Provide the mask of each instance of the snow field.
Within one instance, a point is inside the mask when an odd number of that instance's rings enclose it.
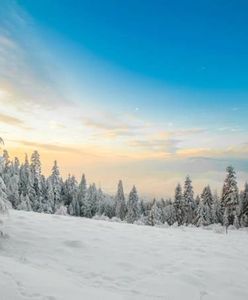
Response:
[[[161,299],[176,300],[186,299],[193,300],[207,299],[219,300],[248,299],[248,235],[246,230],[232,230],[226,235],[222,229],[208,230],[192,227],[174,227],[162,228],[110,222],[90,219],[10,210],[10,216],[4,221],[3,230],[9,237],[0,239],[0,300],[16,300],[33,299],[42,300],[117,299]]]

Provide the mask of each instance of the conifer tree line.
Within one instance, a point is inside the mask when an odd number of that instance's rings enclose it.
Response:
[[[0,212],[3,213],[7,211],[8,206],[12,206],[14,209],[44,213],[70,215],[74,216],[92,218],[96,216],[105,216],[109,218],[116,218],[129,223],[138,223],[152,226],[166,223],[169,224],[205,226],[216,223],[219,223],[225,226],[233,225],[237,228],[242,227],[248,227],[248,183],[246,183],[243,190],[239,192],[237,184],[236,174],[234,168],[230,166],[226,168],[226,177],[223,186],[222,193],[220,197],[216,193],[212,193],[210,186],[206,186],[200,195],[195,196],[191,179],[188,175],[185,180],[184,185],[178,184],[175,189],[175,194],[173,199],[153,199],[153,201],[145,201],[139,198],[135,185],[131,190],[128,196],[125,196],[122,181],[120,180],[117,187],[117,191],[115,196],[111,196],[105,193],[94,184],[87,184],[85,175],[82,175],[80,182],[78,183],[75,177],[70,175],[64,180],[61,178],[59,168],[56,160],[51,171],[51,175],[46,178],[41,172],[41,162],[39,153],[35,150],[29,160],[26,154],[24,163],[20,164],[18,158],[11,160],[6,150],[4,150],[0,162]]]

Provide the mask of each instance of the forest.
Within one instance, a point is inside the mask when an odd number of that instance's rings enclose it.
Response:
[[[191,179],[187,175],[183,185],[178,184],[175,189],[175,193],[173,199],[153,199],[146,201],[139,197],[136,187],[134,185],[128,195],[124,192],[122,180],[118,182],[116,195],[108,195],[94,184],[87,184],[86,178],[83,173],[79,184],[74,175],[70,175],[64,180],[62,179],[57,161],[54,161],[50,176],[46,178],[41,171],[41,160],[38,151],[34,151],[31,156],[30,162],[26,154],[24,163],[20,163],[18,157],[11,160],[7,150],[3,150],[3,154],[0,160],[0,212],[5,213],[11,207],[18,210],[32,211],[41,213],[67,215],[90,218],[96,218],[100,216],[118,221],[154,226],[164,224],[181,226],[186,225],[205,226],[216,223],[227,227],[231,225],[237,228],[248,226],[248,184],[246,183],[243,190],[239,191],[235,171],[231,165],[227,167],[221,195],[212,192],[209,184],[204,188],[201,194],[195,196]]]

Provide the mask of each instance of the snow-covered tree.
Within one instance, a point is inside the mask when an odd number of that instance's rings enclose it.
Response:
[[[80,215],[82,216],[84,215],[85,207],[85,202],[87,189],[87,185],[85,176],[83,173],[78,189],[78,198],[80,209]]]
[[[216,191],[213,196],[213,206],[212,211],[213,223],[222,223],[223,221],[223,217],[221,211],[221,203],[218,195]]]
[[[185,206],[184,199],[182,193],[182,188],[180,184],[178,184],[175,190],[175,197],[173,205],[174,205],[175,214],[176,220],[178,223],[178,225],[182,225],[184,221],[184,210]]]
[[[227,174],[224,183],[222,194],[221,202],[223,217],[223,222],[225,226],[232,225],[234,225],[234,220],[236,224],[237,227],[237,219],[239,215],[239,194],[237,185],[236,174],[233,167],[231,166],[230,166],[226,168]]]
[[[27,154],[26,153],[24,164],[22,164],[20,168],[19,185],[19,192],[20,198],[22,194],[24,198],[27,194],[28,195],[30,203],[32,202],[31,198],[33,199],[35,196],[35,192],[31,182],[31,174],[30,167]]]
[[[163,212],[161,206],[160,207],[158,203],[155,198],[152,203],[152,206],[148,216],[147,224],[151,226],[157,225],[161,225],[163,222]]]
[[[170,204],[166,205],[163,210],[164,212],[164,220],[168,225],[172,225],[176,222],[178,222],[177,220],[176,211],[174,206],[171,202]]]
[[[6,166],[5,164],[4,173],[4,177],[3,177],[6,187],[6,191],[8,200],[11,204],[13,208],[17,208],[17,204],[18,205],[20,200],[19,193],[19,184],[20,168],[20,164],[18,159],[16,158],[15,157],[14,162],[11,162],[8,156],[9,164],[8,162]]]
[[[53,211],[57,210],[62,204],[61,189],[62,191],[62,180],[60,176],[60,173],[58,165],[56,159],[52,168],[52,173],[48,180],[50,182],[52,191],[53,191],[53,200],[54,204]]]
[[[68,209],[68,213],[71,215],[79,216],[80,214],[80,208],[78,196],[78,187],[77,182],[75,176],[72,176],[69,174],[68,178],[67,178],[62,186],[62,191],[61,196],[62,194],[62,199],[63,205],[65,205]]]
[[[2,177],[4,170],[4,165],[5,163],[3,158],[1,156],[0,159],[0,216],[6,214],[8,210],[7,200],[6,187],[4,181]],[[0,137],[0,143],[3,143],[3,141]],[[2,234],[1,230],[0,233]],[[1,217],[0,220],[1,222]]]
[[[155,213],[156,199],[154,199],[152,203],[151,209],[149,211],[147,221],[147,225],[152,226],[156,225],[155,224]]]
[[[126,221],[129,223],[133,223],[138,220],[139,216],[139,207],[138,203],[139,201],[137,191],[135,186],[134,185],[129,195],[129,197],[127,203],[127,210]]]
[[[85,201],[85,205],[83,213],[83,216],[90,218],[91,218],[96,214],[98,207],[98,201],[97,190],[95,184],[91,184],[87,190]]]
[[[194,193],[193,190],[192,182],[189,176],[188,175],[185,180],[184,188],[184,192],[183,196],[184,200],[184,222],[186,225],[191,224],[192,224],[194,219],[195,213]]]
[[[42,180],[42,187],[43,199],[42,208],[43,212],[51,214],[54,213],[54,206],[55,208],[54,201],[54,194],[52,185],[50,180],[44,180],[46,179]]]
[[[209,186],[206,186],[203,190],[202,195],[201,193],[201,198],[196,214],[195,224],[198,226],[203,226],[210,225],[213,221],[213,206],[214,200],[212,195],[211,190]]]
[[[34,211],[40,211],[42,210],[41,205],[42,200],[41,187],[41,165],[40,156],[38,152],[39,151],[34,151],[31,156],[30,170],[31,176],[31,182],[34,192],[34,194],[30,199],[32,203],[32,207]]]
[[[11,174],[11,161],[7,150],[3,150],[2,163],[2,179],[3,179],[6,186],[7,192],[8,194],[8,184],[10,180]]]
[[[116,207],[114,199],[108,195],[104,194],[101,189],[99,189],[97,194],[98,202],[98,208],[99,208],[97,213],[100,215],[103,215],[108,217],[109,218],[113,218],[115,215],[115,209]]]
[[[7,213],[8,209],[7,200],[6,187],[1,175],[0,176],[0,214],[3,214]]]
[[[124,220],[126,215],[127,209],[125,201],[125,197],[124,194],[122,181],[120,180],[118,184],[118,188],[117,193],[115,199],[116,203],[115,212],[116,217],[122,219],[120,220]]]
[[[245,183],[244,191],[242,191],[241,196],[241,205],[240,203],[241,215],[240,222],[242,227],[247,227],[248,225],[248,183]]]

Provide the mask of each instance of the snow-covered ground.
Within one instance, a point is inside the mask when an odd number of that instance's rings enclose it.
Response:
[[[248,299],[248,231],[230,231],[228,235],[220,231],[191,228],[155,228],[151,227],[116,223],[80,218],[24,212],[11,210],[9,218],[5,222],[3,229],[10,237],[0,240],[0,300],[37,299],[51,300],[60,299],[66,300],[83,299],[166,299],[171,300],[184,299],[195,300],[220,299],[227,300]]]

